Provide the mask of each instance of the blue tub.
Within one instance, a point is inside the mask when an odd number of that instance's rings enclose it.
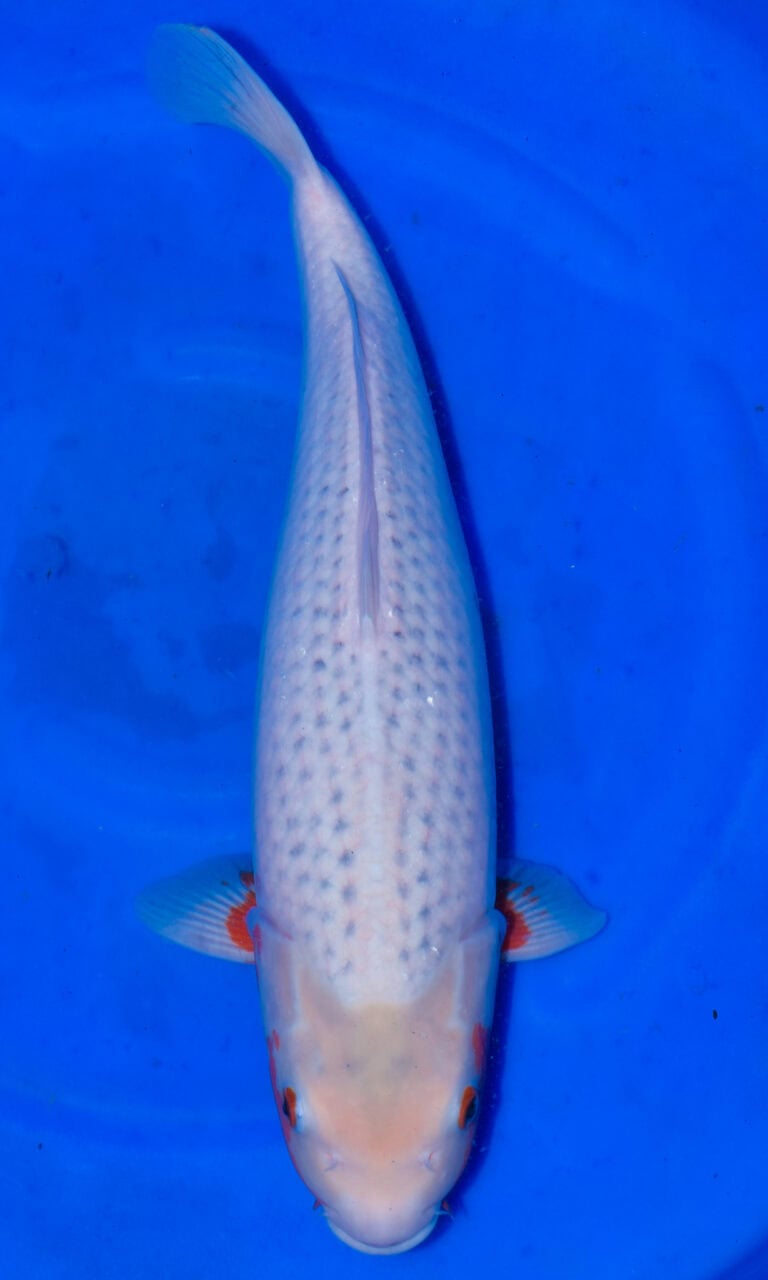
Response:
[[[505,1275],[520,1280],[760,1280],[768,1275],[766,912],[768,644],[767,87],[768,17],[749,0],[571,5],[547,0],[249,5],[213,0],[204,11],[157,3],[41,4],[4,19],[0,173],[3,495],[0,507],[3,874],[0,1089],[0,1259],[8,1280],[361,1276],[377,1268],[410,1277]],[[153,25],[166,19],[204,21],[234,39],[283,94],[369,223],[403,298],[423,355],[478,572],[496,698],[503,846],[566,870],[612,918],[596,942],[520,971],[501,991],[489,1105],[470,1172],[452,1198],[453,1219],[414,1253],[377,1262],[333,1240],[286,1159],[271,1096],[252,973],[172,948],[141,929],[130,904],[144,883],[210,854],[248,848],[253,697],[261,623],[288,481],[300,379],[301,317],[285,189],[263,158],[235,135],[174,125],[148,98],[142,64]]]

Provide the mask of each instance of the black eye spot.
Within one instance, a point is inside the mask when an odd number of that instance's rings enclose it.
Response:
[[[458,1123],[459,1128],[464,1129],[473,1123],[477,1116],[479,1102],[477,1090],[471,1086],[467,1086],[464,1090],[459,1108]]]
[[[291,1087],[287,1087],[283,1090],[281,1111],[293,1129],[297,1128],[297,1101],[295,1092]]]

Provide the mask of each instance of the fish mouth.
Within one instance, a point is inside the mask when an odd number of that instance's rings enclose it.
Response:
[[[331,1217],[326,1217],[329,1226],[333,1232],[342,1242],[358,1251],[371,1255],[392,1255],[405,1252],[415,1247],[424,1241],[431,1233],[437,1221],[439,1215],[435,1213],[425,1226],[406,1240],[386,1245],[374,1245],[358,1239],[350,1235],[332,1221]]]

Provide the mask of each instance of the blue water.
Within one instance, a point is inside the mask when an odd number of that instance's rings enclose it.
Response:
[[[3,455],[1,641],[3,874],[0,1085],[0,1260],[9,1280],[362,1276],[376,1270],[416,1278],[475,1274],[527,1280],[761,1280],[768,1275],[766,922],[768,373],[766,366],[768,11],[753,0],[614,0],[579,5],[551,0],[415,0],[254,3],[38,4],[4,17],[0,90],[0,346]],[[476,1162],[452,1201],[454,1218],[418,1251],[387,1261],[355,1255],[332,1238],[287,1160],[273,1108],[252,973],[181,951],[142,931],[130,903],[144,883],[214,853],[248,848],[254,664],[289,471],[300,376],[301,320],[285,189],[262,157],[234,135],[174,125],[151,103],[142,68],[152,26],[166,19],[207,21],[259,60],[369,221],[419,336],[478,571],[497,707],[504,838],[525,858],[559,864],[612,916],[609,929],[589,946],[522,969],[502,991],[491,1086]]]

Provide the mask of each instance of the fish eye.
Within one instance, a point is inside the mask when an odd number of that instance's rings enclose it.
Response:
[[[464,1089],[459,1108],[458,1123],[459,1128],[464,1129],[474,1122],[477,1115],[479,1102],[477,1090],[473,1086],[468,1086]]]
[[[283,1089],[281,1111],[286,1118],[293,1129],[297,1127],[298,1118],[296,1093],[292,1087],[287,1087]]]

